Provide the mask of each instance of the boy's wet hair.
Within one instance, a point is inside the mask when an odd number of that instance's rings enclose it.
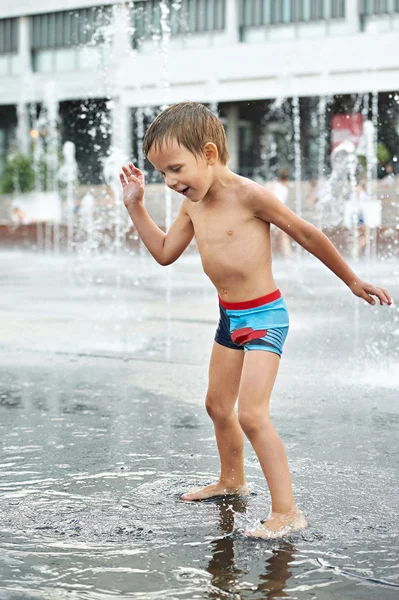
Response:
[[[206,107],[202,104],[194,102],[181,102],[164,109],[152,122],[146,132],[143,143],[143,150],[147,156],[152,147],[158,150],[165,144],[174,140],[181,146],[186,147],[192,154],[202,156],[204,145],[208,142],[214,143],[218,150],[218,159],[225,166],[229,159],[225,130],[220,120]]]

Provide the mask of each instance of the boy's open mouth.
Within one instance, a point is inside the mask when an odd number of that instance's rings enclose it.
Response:
[[[181,192],[183,195],[187,195],[188,191],[189,191],[189,187],[186,187],[186,188],[181,191]]]

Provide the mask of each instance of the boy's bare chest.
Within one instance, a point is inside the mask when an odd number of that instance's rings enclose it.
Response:
[[[218,210],[195,210],[191,216],[194,228],[196,240],[199,245],[206,243],[209,245],[229,245],[234,244],[246,237],[253,227],[256,229],[255,220],[252,216],[243,210],[239,210],[235,211],[231,210],[219,211]]]

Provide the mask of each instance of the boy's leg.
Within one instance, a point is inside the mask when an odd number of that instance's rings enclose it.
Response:
[[[264,524],[269,530],[276,531],[292,523],[296,516],[300,514],[295,505],[286,453],[280,437],[272,425],[269,414],[269,401],[278,370],[280,359],[278,355],[272,352],[260,350],[250,350],[245,353],[239,392],[238,417],[241,426],[251,443],[256,453],[267,482],[271,496],[272,506],[272,515]],[[306,523],[302,517],[302,528]],[[263,538],[261,530],[258,535]]]
[[[244,355],[243,351],[229,348],[214,342],[209,369],[209,382],[206,400],[206,407],[214,425],[221,466],[219,481],[203,488],[183,495],[182,500],[201,500],[230,493],[247,494],[248,489],[245,483],[243,450],[244,436],[238,420],[235,408],[239,387]]]

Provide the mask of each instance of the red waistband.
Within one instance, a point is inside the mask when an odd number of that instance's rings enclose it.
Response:
[[[257,298],[252,300],[240,302],[229,302],[223,301],[218,295],[220,305],[226,309],[235,310],[243,310],[258,307],[274,301],[281,297],[281,293],[279,289],[276,290],[262,297]]]

